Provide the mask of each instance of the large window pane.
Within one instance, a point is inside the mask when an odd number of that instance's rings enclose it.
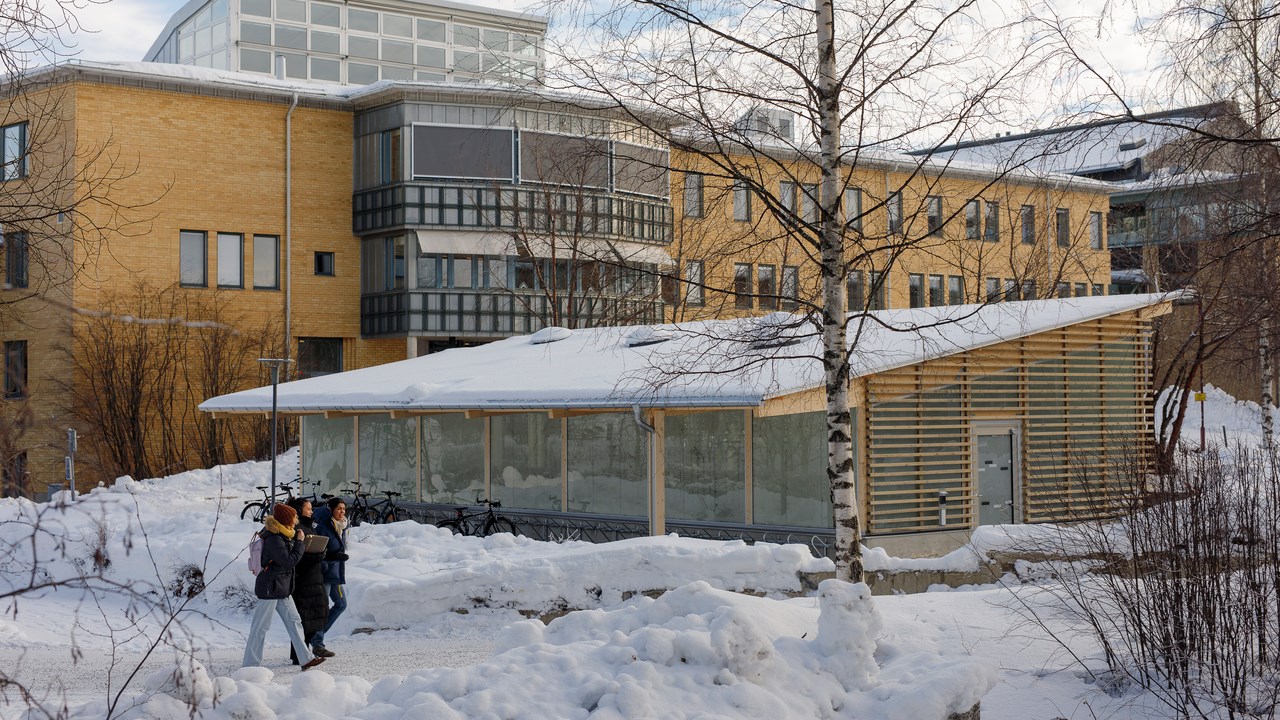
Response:
[[[379,33],[379,17],[377,12],[348,8],[348,29],[364,32]]]
[[[191,286],[205,286],[207,282],[206,236],[205,232],[189,231],[180,231],[180,284]]]
[[[416,444],[417,422],[414,418],[393,419],[388,415],[366,415],[358,417],[360,478],[363,492],[369,492],[372,501],[386,496],[379,495],[384,491],[400,492],[405,500],[417,500],[417,453]]]
[[[421,421],[423,466],[421,487],[424,501],[448,503],[472,503],[484,496],[484,421],[480,419],[467,419],[462,413],[425,416]]]
[[[254,258],[254,287],[260,289],[277,289],[279,285],[279,240],[277,236],[255,235],[253,252]]]
[[[312,24],[333,27],[339,27],[341,23],[341,10],[340,6],[318,3],[311,3]]]
[[[568,511],[641,516],[648,515],[648,436],[637,426],[631,414],[615,413],[568,418],[567,423],[568,475],[568,490],[567,507]]]
[[[342,338],[303,337],[298,340],[297,371],[300,379],[342,372]]]
[[[247,21],[242,21],[240,25],[241,30],[240,37],[241,42],[267,45],[271,44],[272,26],[268,24],[259,23]]]
[[[243,287],[243,238],[240,234],[220,233],[217,236],[217,283],[219,287],[236,288]]]
[[[753,520],[754,524],[808,527],[833,527],[833,515],[827,471],[827,450],[825,416],[821,411],[799,414],[753,419]]]
[[[745,412],[732,410],[668,416],[665,422],[665,491],[667,518],[675,520],[695,520],[742,523],[745,519]]]
[[[240,70],[250,72],[271,73],[271,53],[263,51],[244,48],[240,48]]]
[[[413,172],[415,176],[508,180],[513,178],[513,137],[510,129],[487,129],[418,125],[413,128]]]
[[[300,469],[303,480],[321,482],[320,493],[341,494],[346,487],[354,482],[355,476],[354,447],[354,418],[341,418],[327,419],[322,415],[304,415],[301,420]]]
[[[545,413],[525,414],[493,417],[490,421],[491,443],[491,485],[493,497],[507,507],[553,510],[561,510],[561,420],[548,418]]]

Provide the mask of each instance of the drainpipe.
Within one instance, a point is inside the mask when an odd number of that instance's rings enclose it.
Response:
[[[649,440],[648,484],[649,496],[649,520],[650,536],[654,534],[657,510],[656,503],[656,480],[654,467],[656,458],[656,428],[643,419],[642,411],[640,405],[633,405],[633,418],[638,427],[648,434]]]
[[[285,119],[285,263],[284,283],[285,285],[284,338],[283,358],[287,364],[291,356],[291,267],[292,255],[291,248],[292,206],[291,202],[292,188],[291,166],[292,162],[291,134],[292,116],[297,106],[299,98],[298,92],[294,92]],[[286,58],[277,56],[276,69],[277,80],[285,80]]]

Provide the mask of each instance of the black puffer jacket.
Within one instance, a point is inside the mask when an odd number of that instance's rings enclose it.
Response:
[[[261,557],[264,568],[256,577],[255,586],[255,596],[260,599],[285,599],[292,594],[295,582],[295,569],[303,555],[304,543],[295,536],[292,540],[278,533],[264,529],[261,533],[263,540],[263,544]]]
[[[326,554],[322,551],[304,554],[296,567],[294,589],[291,594],[301,618],[305,639],[309,640],[313,634],[322,630],[328,619],[329,600],[324,581],[321,564]],[[309,536],[315,534],[312,519],[300,517],[297,528]]]

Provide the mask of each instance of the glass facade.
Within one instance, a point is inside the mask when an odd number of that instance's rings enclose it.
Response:
[[[665,421],[665,488],[666,514],[669,519],[740,523],[745,522],[745,464],[746,460],[745,411],[727,410],[668,416]]]
[[[547,510],[562,510],[561,493],[562,479],[561,420],[549,418],[542,412],[494,417],[490,419],[491,485],[492,498],[507,507]]]
[[[359,452],[359,468],[362,491],[370,494],[372,500],[380,499],[380,492],[389,491],[400,492],[403,500],[417,500],[417,420],[412,418],[393,419],[388,415],[366,415],[358,417]]]
[[[648,517],[648,436],[635,422],[630,414],[614,413],[567,418],[567,511]]]
[[[303,415],[301,421],[300,471],[303,481],[320,481],[320,493],[340,494],[355,481],[355,419],[350,417],[327,419],[322,415]]]
[[[825,528],[833,527],[833,514],[827,468],[826,420],[823,411],[752,419],[752,503],[754,524]]]
[[[424,416],[421,420],[423,470],[421,487],[424,501],[448,503],[470,503],[485,497],[484,469],[484,419],[467,419],[462,413]]]

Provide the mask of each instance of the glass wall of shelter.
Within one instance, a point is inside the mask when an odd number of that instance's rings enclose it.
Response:
[[[647,518],[650,504],[651,437],[628,412],[607,412],[559,417],[533,412],[468,419],[462,412],[393,418],[389,413],[329,418],[319,414],[301,417],[301,474],[306,481],[320,481],[321,492],[350,496],[357,481],[363,493],[401,492],[402,500],[447,504],[470,504],[487,497],[498,500],[508,509]],[[827,479],[824,418],[817,412],[757,418],[747,409],[672,412],[664,419],[666,519],[675,522],[746,524],[775,527],[828,528],[833,524]]]

